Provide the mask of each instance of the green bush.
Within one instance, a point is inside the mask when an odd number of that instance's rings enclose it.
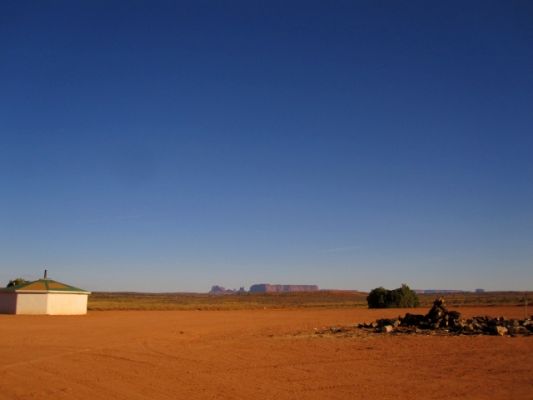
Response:
[[[389,291],[383,287],[379,287],[372,290],[367,297],[368,307],[371,308],[386,308],[387,306],[387,296]]]
[[[382,287],[379,287],[372,290],[367,297],[368,308],[404,308],[417,307],[419,304],[419,300],[417,294],[409,288],[410,287],[403,283],[401,287],[393,290],[388,290]]]
[[[14,279],[9,281],[9,282],[6,287],[12,287],[28,283],[30,282],[22,278],[16,278]]]

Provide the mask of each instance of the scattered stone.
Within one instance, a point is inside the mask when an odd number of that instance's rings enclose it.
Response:
[[[414,314],[407,313],[401,320],[401,324],[405,326],[418,326],[425,321],[425,317],[424,315]]]
[[[376,321],[378,327],[382,328],[385,326],[390,325],[395,327],[399,326],[400,322],[399,319],[381,319]]]
[[[371,322],[367,322],[349,327],[333,327],[318,331],[315,333],[331,333],[336,334],[341,333],[346,336],[376,333],[399,334],[448,335],[472,335],[523,336],[533,336],[533,317],[524,320],[512,319],[507,319],[503,317],[477,316],[467,319],[461,318],[461,314],[456,311],[449,311],[446,306],[444,298],[437,298],[426,315],[406,313],[403,317],[388,319],[381,319]]]
[[[526,327],[522,326],[515,326],[508,328],[508,330],[509,334],[515,336],[524,335],[528,335],[529,333],[528,329]]]
[[[502,326],[492,326],[492,332],[497,335],[499,336],[503,336],[507,334],[508,333],[508,329],[506,327]]]

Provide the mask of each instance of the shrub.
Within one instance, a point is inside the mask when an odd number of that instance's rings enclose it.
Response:
[[[6,287],[12,287],[28,283],[30,282],[22,278],[16,278],[14,279],[9,281],[9,282]]]
[[[379,287],[372,290],[367,297],[368,307],[371,308],[386,308],[387,306],[387,295],[389,291],[382,287]]]
[[[397,307],[402,308],[417,307],[419,304],[419,300],[417,294],[409,288],[410,287],[403,283],[401,287],[393,290],[388,290],[382,287],[379,287],[372,290],[367,297],[368,308],[395,308]]]

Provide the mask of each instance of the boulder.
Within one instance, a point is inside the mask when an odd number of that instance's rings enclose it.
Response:
[[[376,321],[379,327],[384,327],[382,326],[390,325],[394,327],[397,327],[400,323],[401,322],[397,319],[380,319]]]
[[[414,314],[407,313],[404,317],[400,319],[402,327],[403,326],[418,326],[423,322],[425,321],[425,316],[420,314]]]
[[[495,335],[502,336],[506,335],[508,333],[508,329],[506,327],[502,326],[491,326],[491,333]]]
[[[526,327],[522,326],[512,326],[508,328],[508,330],[509,334],[514,335],[527,335],[529,334],[529,330]]]
[[[408,334],[414,333],[437,334],[435,333],[454,334],[479,335],[488,334],[501,336],[510,335],[516,336],[521,335],[529,336],[533,334],[533,321],[529,319],[520,320],[516,319],[506,319],[502,317],[478,316],[468,319],[461,318],[461,314],[456,311],[449,311],[446,306],[444,298],[438,298],[434,302],[431,308],[426,315],[406,313],[403,317],[395,318],[379,319],[371,323],[359,324],[359,328],[367,329],[371,329],[375,332],[389,333],[392,332]]]

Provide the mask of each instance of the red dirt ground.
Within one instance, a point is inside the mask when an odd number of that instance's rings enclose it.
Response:
[[[350,338],[318,337],[312,333],[315,327],[349,324],[404,314],[407,310],[342,309],[338,310],[297,310],[92,312],[83,317],[0,316],[0,399],[231,399],[390,399],[409,398],[432,399],[533,399],[533,337],[483,337],[378,336]],[[516,307],[462,308],[466,315],[487,315],[523,318],[523,309]]]

